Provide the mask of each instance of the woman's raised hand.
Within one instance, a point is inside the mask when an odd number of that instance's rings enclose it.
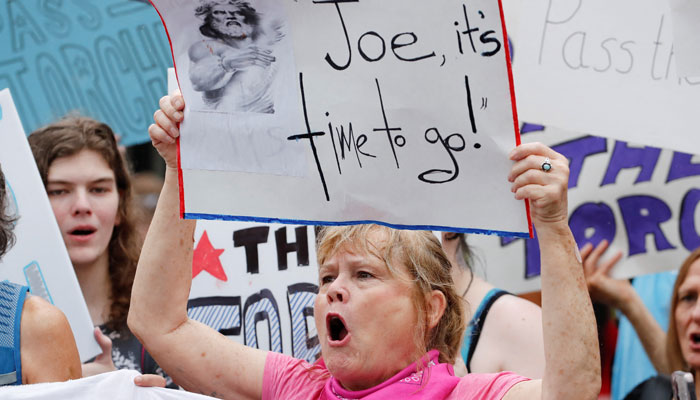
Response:
[[[149,125],[149,134],[153,145],[158,151],[165,161],[168,168],[177,169],[177,146],[176,141],[180,134],[178,125],[183,119],[183,111],[185,106],[183,98],[179,91],[171,95],[162,97],[159,102],[160,108],[154,114],[154,124]]]
[[[567,200],[567,192],[569,173],[568,160],[563,156],[542,143],[527,143],[517,147],[509,153],[509,158],[515,162],[507,179],[512,183],[511,189],[517,200],[529,199],[532,219],[536,227],[540,224],[555,222],[566,222],[568,213]]]
[[[584,273],[591,298],[594,301],[602,303],[619,309],[626,304],[633,288],[627,279],[620,280],[611,278],[609,274],[611,270],[622,257],[622,252],[619,251],[609,259],[602,261],[601,257],[607,249],[609,245],[608,240],[603,240],[594,248],[592,244],[588,243],[581,248],[581,255],[583,262]]]

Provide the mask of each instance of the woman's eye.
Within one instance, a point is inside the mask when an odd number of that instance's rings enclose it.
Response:
[[[95,187],[97,188],[93,188],[90,190],[94,193],[99,193],[97,194],[104,193],[108,192],[108,189],[99,187]]]
[[[695,300],[696,296],[695,294],[686,294],[680,297],[680,301],[685,302],[691,302]]]
[[[48,190],[47,193],[48,196],[58,196],[66,193],[67,191],[63,189],[56,189],[52,190]]]
[[[366,279],[373,278],[373,276],[371,273],[364,271],[359,271],[357,275],[359,279]]]

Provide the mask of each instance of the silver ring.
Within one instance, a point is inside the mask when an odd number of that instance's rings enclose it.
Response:
[[[545,172],[550,172],[552,168],[552,165],[549,158],[547,156],[544,161],[541,165],[541,169]]]

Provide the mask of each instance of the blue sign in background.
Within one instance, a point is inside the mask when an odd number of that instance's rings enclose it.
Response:
[[[10,88],[24,128],[27,133],[72,111],[104,121],[122,138],[121,143],[127,146],[148,141],[147,128],[158,105],[158,99],[167,92],[166,69],[172,65],[169,43],[158,14],[148,3],[126,0],[0,0],[0,88]]]

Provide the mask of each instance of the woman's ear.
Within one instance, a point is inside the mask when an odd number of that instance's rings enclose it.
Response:
[[[444,313],[446,306],[446,300],[445,296],[443,292],[439,290],[432,290],[429,296],[427,303],[427,314],[428,328],[432,329],[436,327]]]

